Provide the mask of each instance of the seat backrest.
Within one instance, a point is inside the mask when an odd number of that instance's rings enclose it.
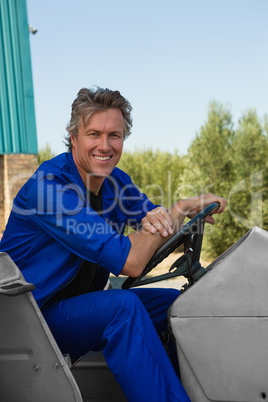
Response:
[[[18,268],[6,253],[0,253],[0,402],[12,402],[16,401],[25,402],[82,402],[82,398],[78,387],[65,360],[60,351],[35,301],[30,291],[34,289],[33,285],[26,282]]]

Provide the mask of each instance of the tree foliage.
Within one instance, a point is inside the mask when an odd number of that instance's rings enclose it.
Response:
[[[38,153],[38,161],[39,165],[43,162],[50,159],[54,157],[55,155],[51,149],[50,145],[47,143],[45,147],[41,148]]]
[[[254,224],[267,229],[267,153],[268,149],[267,134],[267,125],[263,126],[257,115],[255,110],[247,110],[238,123],[238,127],[235,131],[230,111],[220,103],[212,102],[209,107],[207,122],[202,127],[190,147],[187,158],[188,162],[184,171],[180,187],[182,197],[204,193],[209,191],[224,197],[228,200],[227,212],[216,218],[217,223],[213,228],[207,225],[204,245],[206,254],[212,257],[218,256],[246,233]]]
[[[158,150],[154,151],[151,149],[136,150],[132,152],[124,152],[118,166],[123,170],[130,175],[133,181],[138,187],[143,192],[149,197],[152,202],[168,207],[174,203],[177,198],[178,188],[184,168],[184,158],[178,155],[176,151],[172,154]]]
[[[234,159],[233,164],[234,176],[229,196],[229,211],[234,220],[233,237],[237,238],[241,237],[241,234],[255,225],[268,229],[268,186],[268,164],[267,160],[268,150],[268,139],[265,127],[257,116],[256,111],[252,109],[245,112],[239,122],[235,138],[233,142],[233,149]]]

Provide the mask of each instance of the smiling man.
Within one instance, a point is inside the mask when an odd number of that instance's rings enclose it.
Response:
[[[120,109],[110,109],[103,111],[95,112],[85,126],[79,124],[77,136],[71,134],[71,139],[73,158],[85,186],[89,187],[93,193],[98,194],[105,177],[109,176],[120,160],[123,148],[124,136],[124,123],[123,116]]]
[[[27,280],[35,285],[34,296],[62,352],[70,354],[74,360],[92,350],[103,350],[106,361],[129,401],[190,401],[185,392],[159,339],[158,334],[167,330],[167,310],[181,292],[173,289],[133,289],[129,290],[115,289],[105,290],[110,272],[135,277],[139,276],[154,253],[171,235],[176,226],[180,227],[185,216],[194,214],[214,201],[219,202],[220,206],[216,213],[220,213],[225,209],[226,200],[211,194],[180,200],[168,210],[154,205],[135,186],[128,175],[116,167],[122,154],[124,139],[132,132],[131,105],[119,92],[98,88],[92,90],[84,88],[80,90],[72,106],[71,118],[67,128],[67,152],[43,163],[35,173],[22,188],[15,199],[10,217],[0,245],[0,250],[8,253],[18,266]],[[124,232],[126,224],[137,230],[125,237]]]

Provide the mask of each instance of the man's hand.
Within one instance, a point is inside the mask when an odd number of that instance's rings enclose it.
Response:
[[[173,234],[172,223],[173,225],[172,220],[166,208],[162,207],[158,207],[148,212],[141,222],[144,229],[145,229],[150,233],[154,234],[158,231],[160,233],[162,237],[166,237],[171,234]]]
[[[177,201],[168,211],[165,208],[159,207],[149,213],[143,218],[142,223],[143,227],[147,229],[128,234],[131,246],[127,259],[123,268],[121,274],[133,277],[138,277],[142,272],[146,265],[157,249],[165,243],[171,236],[173,231],[176,231],[180,229],[186,216],[192,217],[209,205],[214,202],[219,202],[219,207],[214,213],[218,214],[224,211],[226,204],[226,200],[211,193],[206,194]],[[213,224],[215,220],[211,217],[207,217],[207,221]],[[161,236],[157,235],[159,232]]]
[[[180,216],[181,215],[185,217],[192,218],[210,204],[214,202],[219,202],[219,208],[213,212],[215,214],[219,214],[223,212],[225,208],[226,204],[226,200],[223,198],[215,195],[211,193],[207,193],[199,196],[193,197],[180,201],[175,207]],[[158,207],[148,212],[141,222],[144,229],[146,229],[150,234],[160,233],[162,237],[167,237],[173,233],[173,223],[169,212],[166,208],[162,207]],[[212,216],[208,216],[205,221],[213,225],[216,222]],[[187,207],[188,204],[189,210]],[[181,206],[183,202],[183,206]]]
[[[191,219],[195,216],[206,207],[212,203],[214,202],[218,202],[219,206],[213,213],[214,214],[221,214],[224,210],[226,206],[227,201],[223,198],[215,195],[211,193],[207,193],[196,197],[192,197],[185,200],[184,200],[187,204],[187,200],[190,203],[191,207],[189,211],[187,213],[187,217]],[[214,218],[212,216],[208,216],[205,220],[207,222],[213,225],[215,222]]]

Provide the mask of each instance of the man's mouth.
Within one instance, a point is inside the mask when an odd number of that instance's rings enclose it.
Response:
[[[104,157],[98,156],[94,156],[94,158],[100,161],[104,161],[108,160],[113,156],[102,156]]]

